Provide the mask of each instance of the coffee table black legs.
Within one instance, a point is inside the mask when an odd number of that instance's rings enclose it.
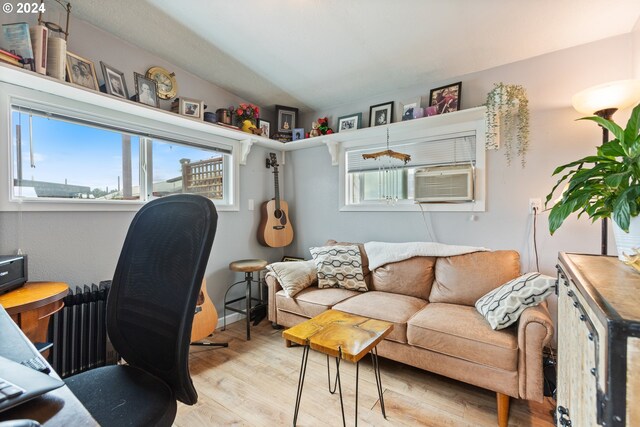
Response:
[[[300,402],[302,394],[307,363],[309,350],[309,346],[305,345],[303,348],[303,353],[298,384],[296,400],[295,409],[294,413],[293,426],[295,427],[297,419]]]
[[[382,412],[384,418],[386,419],[386,416],[384,402],[382,385],[381,380],[379,364],[377,352],[377,347],[374,347],[370,352],[376,380],[376,384],[378,389],[378,393]]]
[[[340,357],[336,357],[336,375],[332,388],[329,357],[327,354],[327,369],[328,387],[330,394],[334,394],[337,388],[339,393],[342,416],[343,426],[346,427],[346,419],[345,417],[340,375]],[[309,345],[304,345],[298,385],[294,415],[293,426],[295,427],[297,420],[306,371],[309,349]],[[380,370],[376,346],[370,351],[372,363],[382,414],[386,420],[386,416]],[[359,375],[359,361],[356,362],[355,407],[355,426],[357,427],[358,417],[358,397]]]

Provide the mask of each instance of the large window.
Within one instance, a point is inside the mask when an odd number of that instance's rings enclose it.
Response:
[[[11,106],[12,166],[11,198],[15,201],[45,200],[85,202],[106,201],[116,203],[138,202],[177,193],[196,193],[215,200],[217,205],[227,205],[232,203],[231,149],[223,147],[160,134],[156,135],[116,125],[93,122],[89,120],[15,104]]]

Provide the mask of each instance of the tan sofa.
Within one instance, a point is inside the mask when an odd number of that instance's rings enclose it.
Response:
[[[268,274],[266,280],[269,290],[269,320],[275,324],[290,327],[332,308],[338,310],[394,323],[394,330],[378,347],[378,355],[497,392],[498,425],[507,426],[509,397],[539,401],[543,400],[543,383],[542,364],[543,348],[553,335],[553,325],[545,305],[527,308],[515,325],[499,331],[492,330],[489,324],[474,306],[475,301],[491,290],[520,275],[519,254],[515,251],[479,252],[446,258],[418,257],[384,265],[370,272],[364,246],[360,245],[365,276],[369,291],[364,293],[337,288],[319,289],[315,286],[304,289],[292,298],[286,297],[273,273]],[[338,244],[334,240],[327,244]]]

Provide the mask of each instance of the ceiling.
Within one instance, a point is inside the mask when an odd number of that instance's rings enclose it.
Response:
[[[305,111],[321,111],[381,94],[391,93],[427,82],[449,82],[460,76],[562,49],[630,32],[639,24],[640,6],[637,0],[541,0],[529,1],[495,0],[244,0],[239,2],[226,0],[81,0],[73,3],[73,15],[109,32],[251,102],[267,107],[277,104],[296,106]]]

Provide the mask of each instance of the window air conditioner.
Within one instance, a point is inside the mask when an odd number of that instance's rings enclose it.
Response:
[[[419,203],[428,203],[465,202],[474,201],[475,167],[471,164],[465,164],[463,165],[451,165],[427,167],[416,170],[415,177],[414,200]]]

